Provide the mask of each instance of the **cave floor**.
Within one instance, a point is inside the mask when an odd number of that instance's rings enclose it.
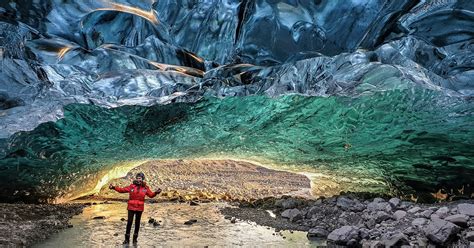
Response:
[[[306,239],[306,232],[292,231],[276,231],[272,228],[261,226],[249,221],[238,220],[234,223],[221,214],[219,209],[229,207],[229,203],[221,202],[203,203],[197,206],[192,206],[188,203],[168,203],[147,204],[141,220],[141,226],[139,240],[137,247],[206,247],[240,246],[263,247],[313,247],[321,244]],[[92,205],[85,208],[82,214],[74,216],[70,221],[73,227],[56,234],[45,241],[33,247],[121,247],[124,236],[127,216],[126,203],[122,202],[108,202],[110,203]],[[148,223],[149,218],[153,218],[161,225],[157,226]],[[187,225],[183,223],[192,219],[197,220],[193,225]],[[270,212],[268,218],[271,218]]]

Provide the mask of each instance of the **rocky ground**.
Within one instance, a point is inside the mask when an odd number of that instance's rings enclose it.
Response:
[[[39,205],[31,204],[8,204],[0,203],[0,247],[28,247],[38,242],[47,238],[53,234],[58,232],[63,229],[72,227],[69,223],[69,219],[75,215],[81,213],[85,204],[69,204],[53,205],[43,204]]]
[[[157,201],[170,201],[188,202],[192,207],[204,202],[225,200],[240,207],[224,207],[219,210],[232,224],[241,221],[253,221],[260,225],[275,228],[277,232],[281,230],[291,230],[306,231],[308,238],[326,240],[329,246],[369,247],[474,247],[474,200],[467,200],[430,204],[420,204],[401,200],[397,198],[375,198],[369,194],[352,194],[316,199],[310,197],[310,180],[304,175],[268,169],[247,162],[228,160],[211,161],[203,160],[151,161],[132,170],[126,177],[113,180],[111,184],[125,186],[129,184],[137,172],[144,172],[148,183],[153,189],[160,187],[164,191]],[[0,246],[28,246],[62,229],[69,227],[68,221],[72,216],[81,212],[84,204],[43,205],[15,204],[0,204]],[[108,199],[126,201],[128,194],[120,194],[108,189],[106,184],[97,196],[86,198],[82,201],[99,200],[106,203]]]
[[[241,204],[241,208],[228,208],[222,209],[222,213],[232,218],[254,221],[259,224],[269,226],[283,230],[305,230],[309,239],[327,239],[328,245],[338,246],[361,247],[474,247],[474,200],[470,200],[433,204],[419,204],[403,201],[397,198],[386,199],[378,198],[364,200],[353,195],[346,195],[324,199],[312,200],[290,197],[280,198],[269,198],[248,204]],[[275,217],[270,216],[269,211],[275,213]]]
[[[168,200],[193,200],[197,201],[220,200],[245,200],[258,199],[270,196],[281,196],[285,194],[297,195],[310,197],[311,184],[309,179],[303,175],[289,172],[270,169],[247,162],[230,160],[174,160],[172,161],[150,161],[139,166],[130,171],[125,177],[112,180],[111,183],[123,187],[129,185],[138,172],[144,172],[146,177],[147,184],[153,189],[159,187],[164,191],[157,199]],[[101,190],[94,198],[100,200],[123,199],[128,199],[128,194],[121,194],[108,189],[108,183]]]

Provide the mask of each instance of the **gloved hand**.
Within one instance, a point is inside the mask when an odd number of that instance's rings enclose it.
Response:
[[[109,189],[116,189],[114,188],[116,187],[111,184],[109,184]]]
[[[155,192],[155,194],[159,194],[163,191],[161,189],[157,189]]]

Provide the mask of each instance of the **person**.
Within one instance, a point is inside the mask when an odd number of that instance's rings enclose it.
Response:
[[[123,244],[129,244],[131,227],[135,216],[135,227],[133,237],[133,243],[136,244],[137,243],[141,217],[144,207],[145,196],[152,198],[161,193],[161,188],[156,191],[152,191],[146,183],[144,173],[141,172],[136,174],[136,177],[132,184],[128,186],[123,188],[110,184],[108,188],[116,191],[120,193],[129,193],[129,197],[127,209],[128,211],[128,216],[125,237]]]

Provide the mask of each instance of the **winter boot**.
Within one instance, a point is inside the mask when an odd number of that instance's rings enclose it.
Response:
[[[138,240],[137,242],[138,236],[138,234],[134,234],[133,237],[133,244],[137,244]]]
[[[129,244],[130,242],[129,238],[130,240],[130,235],[129,234],[125,234],[125,241],[124,239],[123,244]]]

